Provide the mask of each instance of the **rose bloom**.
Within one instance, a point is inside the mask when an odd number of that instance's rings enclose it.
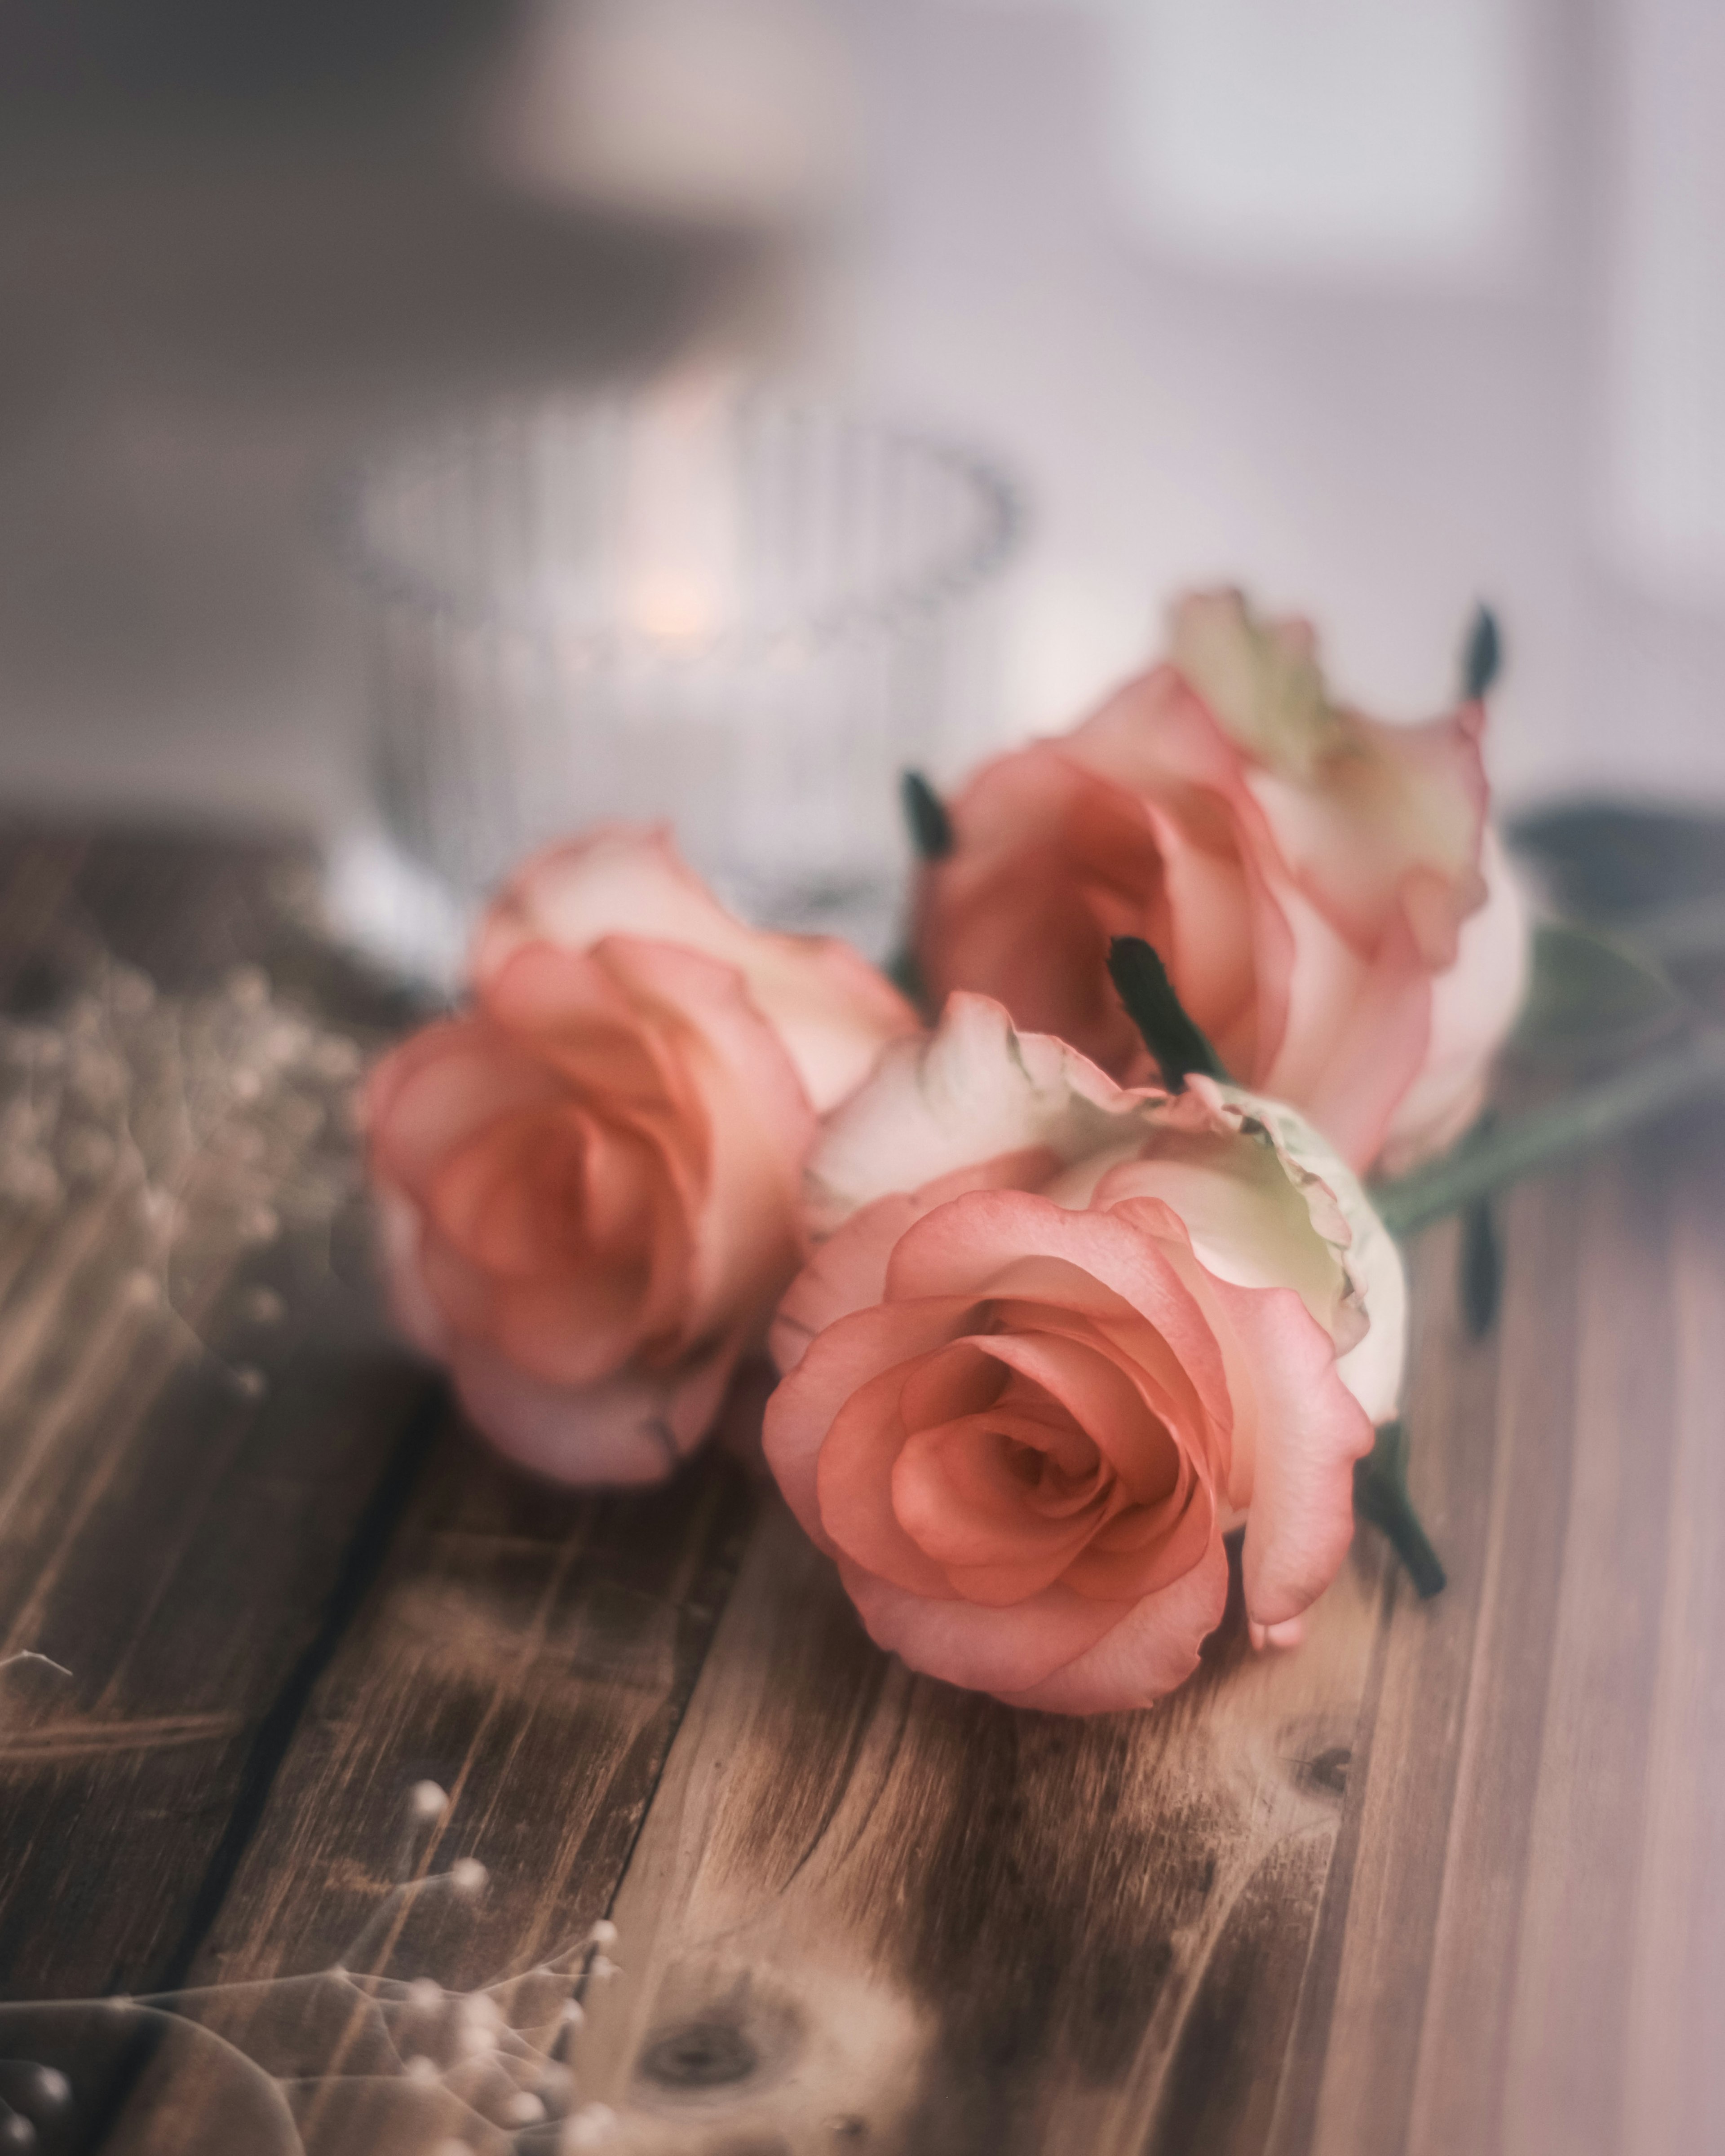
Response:
[[[426,1029],[388,1055],[370,1077],[363,1106],[392,1299],[399,1323],[426,1353],[447,1363],[470,1415],[503,1451],[542,1473],[576,1482],[658,1480],[706,1433],[740,1357],[759,1346],[776,1302],[807,1252],[798,1204],[801,1169],[819,1117],[864,1079],[886,1039],[916,1027],[915,1014],[885,980],[842,942],[753,932],[726,914],[677,856],[665,832],[610,826],[533,859],[490,909],[475,942],[469,1012]]]
[[[1452,1142],[1479,1111],[1490,1058],[1513,1019],[1524,992],[1527,936],[1521,901],[1487,819],[1479,703],[1417,726],[1383,724],[1329,701],[1307,624],[1256,622],[1237,593],[1189,597],[1173,610],[1170,660],[1127,685],[1070,735],[1003,756],[978,773],[951,805],[954,851],[925,868],[919,887],[917,949],[923,975],[937,998],[960,988],[993,995],[1024,1024],[1068,1040],[1121,1081],[1142,1083],[1154,1068],[1111,988],[1105,958],[1112,936],[1136,934],[1157,948],[1182,1001],[1235,1078],[1299,1108],[1358,1169],[1378,1161],[1394,1173]]]
[[[1255,1641],[1292,1644],[1303,1612],[1335,1574],[1352,1537],[1352,1467],[1397,1405],[1407,1304],[1399,1256],[1348,1169],[1291,1111],[1199,1077],[1181,1096],[1123,1088],[1058,1040],[1016,1032],[999,1004],[959,994],[932,1040],[897,1044],[824,1131],[809,1168],[815,1226],[834,1229],[784,1298],[771,1344],[785,1376],[767,1409],[764,1450],[789,1504],[839,1571],[872,1637],[919,1671],[1021,1705],[1079,1713],[1144,1706],[1189,1676],[1227,1599],[1225,1533],[1242,1522],[1244,1594]]]

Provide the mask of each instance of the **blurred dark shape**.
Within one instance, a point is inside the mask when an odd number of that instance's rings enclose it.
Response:
[[[1583,798],[1541,808],[1513,819],[1507,832],[1512,846],[1538,872],[1557,911],[1587,920],[1609,921],[1725,891],[1725,856],[1719,818],[1654,805]]]
[[[752,250],[744,232],[527,198],[488,167],[475,141],[474,103],[518,37],[523,0],[0,0],[0,253],[13,326],[0,365],[0,429],[9,386],[49,393],[94,379],[154,393],[168,382],[199,397],[360,382],[406,407],[467,384],[653,368],[681,344],[719,288],[730,289]]]
[[[0,108],[10,123],[62,117],[85,106],[106,118],[118,107],[191,101],[274,101],[333,92],[347,99],[405,80],[419,81],[495,38],[511,13],[510,0],[0,0]]]
[[[1464,701],[1481,701],[1498,680],[1503,667],[1503,640],[1496,615],[1488,606],[1481,603],[1472,619],[1464,648],[1461,669],[1461,686]]]
[[[945,804],[921,772],[906,769],[901,778],[901,796],[912,842],[919,858],[927,862],[938,861],[952,853],[954,840],[950,818]]]
[[[1491,1199],[1484,1197],[1468,1208],[1463,1218],[1459,1283],[1460,1300],[1470,1337],[1476,1342],[1484,1338],[1494,1325],[1500,1302],[1502,1272],[1502,1254]]]
[[[1189,1076],[1196,1072],[1226,1082],[1227,1074],[1215,1051],[1180,1003],[1158,953],[1142,937],[1122,936],[1111,938],[1106,963],[1112,983],[1158,1066],[1163,1081],[1172,1092],[1181,1092]]]
[[[332,477],[382,436],[474,398],[649,377],[736,320],[775,321],[782,250],[747,223],[539,197],[514,183],[480,124],[496,77],[517,60],[526,0],[0,0],[0,279],[8,299],[0,367],[0,796],[116,814],[260,818],[325,830],[341,826],[358,798],[367,680],[346,592],[320,526]]]

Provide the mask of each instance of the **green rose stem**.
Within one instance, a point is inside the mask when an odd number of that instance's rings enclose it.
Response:
[[[1355,1516],[1370,1522],[1385,1536],[1404,1563],[1417,1594],[1425,1600],[1438,1594],[1447,1583],[1444,1568],[1412,1506],[1406,1484],[1407,1440],[1404,1425],[1398,1419],[1378,1427],[1371,1454],[1355,1462],[1353,1475]]]
[[[1368,1194],[1381,1219],[1394,1235],[1405,1240],[1434,1222],[1580,1150],[1599,1146],[1691,1100],[1725,1089],[1725,1029],[1708,1028],[1613,1076],[1578,1087],[1549,1104],[1495,1123],[1462,1142],[1446,1156],[1399,1179],[1372,1186]]]
[[[1464,1212],[1459,1279],[1462,1311],[1471,1337],[1477,1342],[1491,1331],[1496,1317],[1501,1290],[1502,1261],[1491,1199],[1485,1197],[1473,1201]]]
[[[920,771],[905,770],[901,778],[901,798],[910,834],[919,858],[927,863],[947,858],[953,850],[954,839],[949,814],[939,796]]]
[[[1503,643],[1500,628],[1491,610],[1481,603],[1472,618],[1463,649],[1461,670],[1461,694],[1466,701],[1482,700],[1498,679],[1503,666]]]
[[[920,863],[932,864],[947,858],[954,849],[954,836],[948,812],[938,794],[920,772],[907,769],[901,774],[900,799],[910,838]],[[912,898],[901,942],[885,967],[888,977],[929,1024],[937,1018],[914,947],[914,901]]]
[[[1227,1074],[1213,1046],[1183,1009],[1158,953],[1144,938],[1126,936],[1111,938],[1106,963],[1113,985],[1171,1091],[1182,1092],[1188,1077],[1194,1071],[1225,1082]]]
[[[1126,937],[1111,940],[1107,960],[1113,984],[1171,1091],[1178,1092],[1194,1071],[1225,1081],[1226,1074],[1213,1047],[1182,1006],[1158,953],[1144,939]],[[1444,1569],[1413,1508],[1405,1481],[1405,1435],[1399,1420],[1378,1427],[1371,1454],[1354,1464],[1353,1488],[1355,1518],[1368,1520],[1386,1536],[1405,1566],[1417,1593],[1424,1599],[1437,1594],[1446,1582]]]

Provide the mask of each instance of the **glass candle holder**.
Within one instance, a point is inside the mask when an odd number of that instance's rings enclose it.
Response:
[[[447,973],[483,895],[533,848],[603,819],[670,821],[686,858],[742,916],[759,924],[845,934],[877,959],[891,943],[907,855],[898,783],[909,766],[948,782],[997,734],[992,598],[1018,527],[1014,491],[993,467],[960,447],[870,422],[694,382],[629,398],[555,396],[495,409],[382,454],[357,476],[345,515],[348,552],[367,596],[373,654],[371,762],[382,850],[347,863],[336,904],[423,972]]]

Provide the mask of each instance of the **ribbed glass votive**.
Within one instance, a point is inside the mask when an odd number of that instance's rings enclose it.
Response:
[[[359,896],[349,862],[347,901],[435,972],[439,943],[454,948],[482,895],[530,849],[599,819],[670,819],[686,856],[742,914],[760,923],[846,933],[877,957],[889,943],[906,860],[897,781],[907,765],[948,779],[993,737],[996,726],[993,598],[1017,526],[1014,492],[992,467],[963,449],[906,431],[691,380],[633,398],[554,396],[485,412],[381,455],[358,475],[346,510],[347,544],[366,593],[374,653],[371,753],[377,818],[392,861]]]

